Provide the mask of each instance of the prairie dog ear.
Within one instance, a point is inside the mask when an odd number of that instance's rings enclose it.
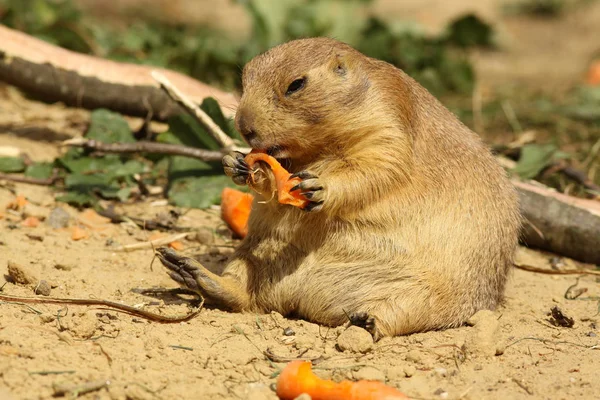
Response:
[[[345,76],[347,72],[349,65],[349,54],[345,52],[337,52],[333,58],[331,65],[332,70],[337,74],[341,76]]]

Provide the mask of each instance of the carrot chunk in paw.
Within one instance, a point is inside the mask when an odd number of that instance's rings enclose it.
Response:
[[[278,195],[278,202],[281,204],[287,204],[301,208],[303,208],[310,202],[303,196],[299,190],[289,191],[295,186],[301,182],[301,179],[295,177],[290,179],[291,175],[275,158],[264,153],[252,152],[245,157],[246,162],[251,169],[257,161],[263,161],[269,165],[275,177]]]

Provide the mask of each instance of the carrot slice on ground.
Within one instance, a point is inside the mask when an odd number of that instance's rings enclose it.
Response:
[[[25,196],[21,195],[17,195],[15,199],[8,204],[7,203],[6,209],[18,210],[22,210],[28,202]]]
[[[591,65],[588,70],[588,71],[586,79],[586,83],[593,86],[599,86],[600,84],[600,60],[595,60]]]
[[[184,249],[185,247],[183,243],[179,241],[173,241],[168,244],[168,248],[169,247],[175,250],[180,251]]]
[[[304,208],[308,202],[301,194],[299,190],[291,192],[289,190],[302,181],[300,178],[290,178],[292,174],[285,170],[275,158],[264,153],[252,152],[245,157],[245,161],[251,169],[257,161],[264,161],[269,165],[275,177],[278,195],[278,202],[281,204],[289,204],[300,208]]]
[[[248,227],[248,221],[252,205],[253,197],[251,194],[246,193],[230,188],[226,188],[222,190],[221,199],[221,212],[222,218],[236,235],[242,238],[247,235]]]
[[[77,241],[88,238],[89,236],[86,230],[83,229],[77,226],[73,226],[71,229],[71,239],[75,241]]]
[[[27,227],[31,227],[35,228],[36,227],[40,224],[40,220],[38,218],[31,216],[29,217],[28,217],[22,221],[22,226]]]
[[[305,361],[293,361],[284,368],[279,377],[277,384],[276,393],[281,400],[292,400],[304,393],[310,395],[313,400],[392,400],[409,399],[406,395],[392,387],[388,386],[381,382],[361,380],[357,382],[345,381],[338,383],[328,380],[321,379],[312,372],[310,363]]]

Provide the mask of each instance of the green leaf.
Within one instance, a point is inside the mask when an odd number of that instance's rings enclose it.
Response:
[[[207,208],[213,205],[220,203],[222,190],[226,187],[235,187],[230,178],[224,175],[219,175],[215,176],[208,176],[197,178],[182,179],[178,181],[170,188],[168,196],[170,201],[175,205],[180,207]]]
[[[54,167],[54,163],[35,163],[28,166],[25,171],[25,176],[40,179],[46,179],[50,177],[52,173]]]
[[[146,171],[146,165],[140,161],[134,160],[129,160],[124,163],[116,163],[109,166],[108,169],[109,174],[114,178],[121,177],[125,177],[132,176],[136,174],[140,174]]]
[[[97,189],[103,189],[111,187],[111,177],[105,174],[84,175],[84,174],[73,173],[68,175],[65,179],[65,187],[68,189],[73,189],[82,192],[91,192]]]
[[[552,144],[543,144],[545,145],[534,144],[524,145],[521,151],[521,155],[517,164],[513,170],[516,173],[523,179],[533,179],[545,168],[549,166],[554,161],[558,148]]]
[[[78,207],[91,206],[95,205],[98,201],[96,197],[89,193],[73,192],[68,192],[63,195],[57,196],[56,201],[61,202],[67,203]]]
[[[21,172],[25,170],[25,164],[22,158],[16,157],[0,157],[0,172],[6,172],[10,173]]]
[[[118,155],[107,155],[103,157],[74,157],[66,156],[58,160],[68,171],[75,173],[88,173],[92,172],[97,173],[104,173],[112,167],[122,165]]]
[[[201,105],[201,109],[206,112],[217,125],[229,136],[235,139],[242,141],[243,139],[232,123],[232,120],[225,117],[218,102],[212,97],[209,97],[204,99]]]
[[[168,119],[169,131],[173,136],[163,136],[163,138],[169,138],[171,143],[182,144],[188,146],[199,148],[203,148],[211,150],[217,150],[221,147],[196,120],[195,118],[188,114],[182,114]]]
[[[86,135],[87,138],[97,140],[106,143],[132,143],[136,141],[127,122],[120,114],[104,109],[98,109],[92,112],[90,126]]]
[[[493,47],[493,31],[490,25],[482,20],[474,14],[468,14],[454,20],[448,27],[448,36],[447,40],[451,43],[461,47],[473,47],[477,46],[484,47]]]

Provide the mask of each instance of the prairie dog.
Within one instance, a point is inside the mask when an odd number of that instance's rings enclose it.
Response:
[[[243,69],[243,93],[236,116],[236,125],[250,146],[282,160],[287,169],[303,179],[300,189],[311,202],[304,210],[272,201],[254,203],[246,236],[221,276],[215,276],[197,262],[164,249],[158,254],[174,279],[230,311],[276,312],[335,327],[349,320],[368,329],[376,337],[460,326],[479,309],[495,309],[501,300],[517,243],[520,221],[517,196],[505,173],[481,140],[417,82],[392,65],[366,56],[347,45],[327,37],[290,41],[253,58]],[[236,157],[241,177],[247,172],[242,157]]]

